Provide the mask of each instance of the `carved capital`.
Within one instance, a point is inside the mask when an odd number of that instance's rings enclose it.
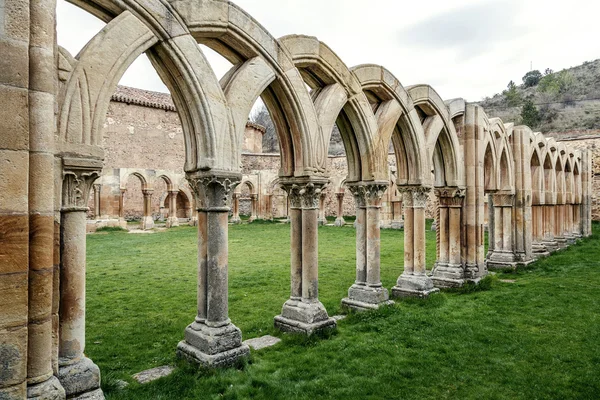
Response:
[[[290,204],[292,208],[313,209],[319,209],[320,198],[323,191],[328,182],[319,180],[315,181],[310,181],[299,181],[295,182],[293,181],[282,183],[282,187],[288,194]]]
[[[398,187],[399,192],[403,194],[403,203],[405,207],[420,208],[426,208],[427,202],[431,188],[420,186],[404,186],[402,187]]]
[[[151,197],[154,191],[153,189],[142,189],[143,196],[146,197]]]
[[[191,187],[195,197],[198,210],[208,212],[228,212],[231,206],[234,188],[241,182],[241,175],[229,173],[218,174],[214,173],[195,173],[190,174],[186,177]]]
[[[62,211],[88,211],[87,204],[90,192],[94,182],[100,177],[102,166],[101,161],[96,160],[72,159],[66,158],[63,161],[63,177],[62,200]]]
[[[498,193],[491,195],[493,202],[493,206],[496,207],[512,207],[514,204],[515,195],[514,194],[506,193]]]
[[[375,183],[360,183],[349,185],[347,186],[354,196],[357,207],[361,208],[370,207],[381,207],[381,200],[388,186],[388,183],[377,182]]]
[[[344,192],[340,192],[336,193],[336,196],[338,200],[340,200],[344,198],[345,194]]]
[[[458,188],[439,188],[435,189],[435,193],[439,200],[440,206],[445,207],[462,207],[463,200],[466,195],[466,190]]]

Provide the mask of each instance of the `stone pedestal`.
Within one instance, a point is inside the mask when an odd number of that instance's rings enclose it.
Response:
[[[252,222],[258,219],[257,208],[258,210],[258,195],[252,193],[251,198],[251,215],[249,218],[248,222]]]
[[[336,327],[336,321],[329,317],[324,307],[318,300],[318,219],[319,201],[322,189],[328,182],[324,179],[315,178],[295,179],[285,180],[282,185],[288,194],[290,205],[289,211],[291,226],[291,293],[290,298],[283,306],[282,313],[274,318],[274,326],[285,332],[302,333],[308,335],[320,330]]]
[[[397,283],[392,289],[392,297],[426,297],[433,293],[440,291],[434,287],[432,279],[426,274],[425,253],[426,246],[425,227],[425,209],[430,189],[422,187],[403,187],[401,190],[403,194],[404,202],[404,228],[405,232],[404,239],[404,273],[398,278]]]
[[[249,355],[249,348],[242,343],[241,331],[228,319],[228,216],[232,200],[232,191],[241,179],[240,175],[227,173],[213,174],[195,173],[187,176],[195,196],[198,209],[198,288],[197,315],[194,322],[185,329],[185,339],[178,344],[177,352],[179,356],[206,367],[217,367],[233,365],[239,358]]]
[[[356,204],[356,282],[348,289],[348,297],[342,300],[342,305],[358,311],[372,309],[376,309],[382,305],[387,305],[392,303],[389,299],[388,291],[382,285],[380,279],[380,217],[381,199],[387,188],[387,182],[364,183],[360,182],[348,186],[354,196]]]

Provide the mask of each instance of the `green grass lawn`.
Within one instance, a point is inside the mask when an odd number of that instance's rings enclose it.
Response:
[[[215,371],[199,370],[175,359],[175,350],[186,325],[193,321],[196,311],[196,230],[185,226],[154,234],[105,233],[88,236],[87,343],[86,352],[101,368],[107,399],[219,399],[223,398],[306,399],[327,398],[416,399],[431,398],[516,399],[600,399],[600,225],[593,237],[517,273],[497,275],[501,279],[513,279],[517,283],[504,283],[495,278],[490,290],[468,293],[446,292],[424,300],[408,300],[376,312],[354,314],[339,323],[337,331],[329,337],[305,339],[276,332],[272,322],[289,295],[289,225],[260,223],[230,227],[229,288],[230,318],[243,332],[244,339],[270,334],[284,338],[281,344],[252,354],[251,359],[239,367]],[[322,227],[319,231],[320,298],[331,315],[340,313],[340,302],[355,278],[355,238],[353,228]],[[382,282],[389,290],[403,270],[403,231],[382,230],[381,235]],[[143,386],[134,383],[131,374],[165,364],[180,366],[171,376]],[[435,260],[435,233],[428,230],[428,266]],[[114,387],[117,378],[131,383],[125,390]]]

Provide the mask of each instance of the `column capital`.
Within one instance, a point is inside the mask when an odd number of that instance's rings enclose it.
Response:
[[[281,185],[284,190],[288,193],[291,208],[314,209],[319,209],[319,203],[321,194],[330,181],[328,179],[320,178],[307,178],[303,179],[299,178],[292,178],[282,182]]]
[[[151,196],[154,192],[154,190],[152,189],[142,189],[142,192],[144,196]]]
[[[186,178],[190,184],[195,197],[198,210],[212,212],[229,212],[234,190],[241,180],[241,174],[226,172],[197,172],[195,173],[187,174]]]
[[[338,192],[337,194],[336,192],[336,197],[339,199],[343,199],[345,195],[345,193],[343,192]]]
[[[515,194],[509,193],[496,193],[489,195],[492,197],[493,201],[493,205],[496,207],[512,207],[514,204]]]
[[[453,187],[446,188],[436,188],[435,191],[436,196],[439,198],[439,202],[440,206],[445,207],[461,207],[464,199],[466,195],[466,190],[461,188]]]
[[[405,207],[416,208],[426,208],[427,202],[431,188],[422,186],[399,186],[398,190],[403,196],[403,203]]]
[[[63,158],[63,176],[62,199],[62,211],[88,211],[87,203],[92,185],[100,176],[102,169],[102,162],[94,159],[89,160],[85,159],[69,158]]]
[[[388,186],[388,182],[358,182],[347,185],[355,199],[357,206],[361,208],[372,207],[381,207],[381,200]]]

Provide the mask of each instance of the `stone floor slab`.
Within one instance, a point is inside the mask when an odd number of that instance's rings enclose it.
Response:
[[[270,347],[282,341],[280,339],[271,335],[268,335],[261,337],[247,340],[243,342],[254,350],[260,350],[264,348]]]
[[[170,366],[163,366],[151,369],[133,375],[133,378],[141,384],[145,384],[169,375],[174,371],[174,367]]]

